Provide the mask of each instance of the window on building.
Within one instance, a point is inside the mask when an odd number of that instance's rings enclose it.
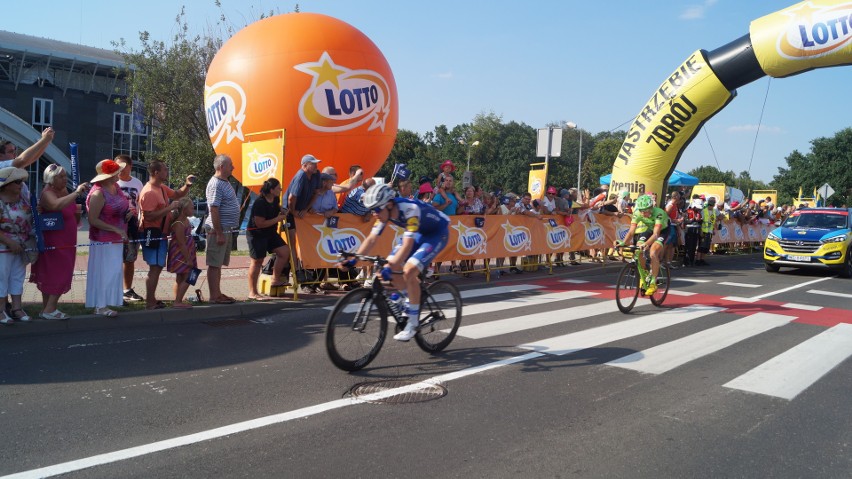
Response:
[[[41,98],[33,98],[32,127],[42,132],[45,128],[52,126],[53,104],[53,100]]]
[[[151,152],[151,144],[149,136],[150,127],[144,123],[138,125],[134,129],[132,115],[127,113],[114,113],[113,146],[113,157],[123,153],[129,155],[136,161],[144,161],[146,154]]]

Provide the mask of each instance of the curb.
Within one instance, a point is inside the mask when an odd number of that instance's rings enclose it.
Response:
[[[232,319],[248,319],[284,310],[310,309],[336,301],[342,294],[314,295],[300,293],[298,301],[282,298],[264,302],[239,302],[229,305],[196,305],[192,310],[180,310],[168,308],[152,311],[143,310],[120,313],[115,319],[94,315],[81,315],[65,321],[53,321],[34,319],[29,323],[15,323],[11,326],[0,325],[0,341],[5,339],[115,329],[120,329],[161,324],[182,324],[203,323],[208,321]],[[537,280],[561,276],[580,275],[621,268],[623,264],[619,261],[609,261],[605,263],[584,263],[580,265],[555,268],[552,274],[545,270],[520,274],[504,274],[488,282],[483,278],[468,279],[446,274],[441,277],[455,279],[452,283],[468,287],[504,283],[520,283],[526,280]],[[725,259],[740,259],[744,256],[750,257],[756,254],[713,256],[713,262]]]

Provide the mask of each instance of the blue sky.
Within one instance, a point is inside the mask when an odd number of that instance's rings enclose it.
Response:
[[[323,13],[336,17],[363,31],[383,51],[393,70],[399,93],[400,127],[423,134],[441,123],[451,127],[472,121],[476,114],[494,112],[506,122],[517,121],[538,128],[553,122],[573,121],[592,133],[619,128],[624,130],[661,82],[696,49],[713,50],[748,33],[750,21],[791,5],[796,1],[750,0],[643,1],[629,0],[584,1],[432,0],[299,0],[300,11]],[[809,151],[811,140],[850,126],[848,85],[852,84],[852,67],[834,67],[783,79],[764,78],[738,89],[738,98],[711,120],[684,153],[677,168],[685,171],[704,164],[738,172],[749,170],[753,178],[769,182],[792,150]],[[59,2],[18,2],[6,6],[7,30],[110,49],[110,41],[123,37],[134,44],[140,30],[148,30],[155,39],[169,40],[175,30],[175,17],[184,3],[192,29],[200,31],[216,22],[220,12],[212,0],[119,2],[100,0],[70,0]],[[293,11],[296,2],[222,0],[224,14],[237,29],[270,9],[282,13]]]

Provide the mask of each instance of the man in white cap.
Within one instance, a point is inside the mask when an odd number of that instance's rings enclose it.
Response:
[[[286,193],[290,216],[288,220],[292,228],[294,223],[293,217],[303,218],[313,201],[315,194],[321,187],[321,183],[317,165],[321,160],[316,159],[313,155],[307,154],[302,157],[300,170],[295,174],[288,187]]]

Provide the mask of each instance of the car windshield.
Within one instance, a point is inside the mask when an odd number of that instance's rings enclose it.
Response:
[[[784,227],[794,227],[824,229],[842,229],[847,227],[847,215],[827,213],[802,213],[802,214],[790,216],[783,224]]]

